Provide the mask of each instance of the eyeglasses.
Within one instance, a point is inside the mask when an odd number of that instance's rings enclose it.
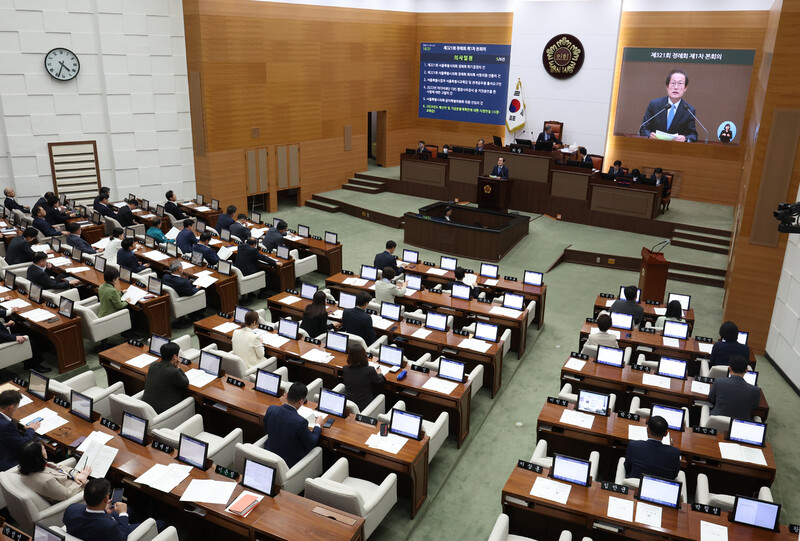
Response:
[[[673,87],[683,87],[685,86],[685,82],[681,81],[670,81],[670,82],[668,85],[668,86]]]

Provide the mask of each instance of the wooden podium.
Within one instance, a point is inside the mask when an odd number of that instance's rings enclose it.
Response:
[[[506,213],[508,211],[511,188],[512,181],[506,179],[487,177],[489,176],[479,176],[477,186],[476,200],[480,209],[493,210]]]
[[[649,300],[656,301],[660,303],[664,301],[667,277],[669,267],[669,263],[665,258],[664,254],[660,252],[653,252],[645,247],[643,247],[641,253],[642,258],[638,288],[639,287],[641,291],[641,302]]]

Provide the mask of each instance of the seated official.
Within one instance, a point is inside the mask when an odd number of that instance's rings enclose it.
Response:
[[[445,210],[444,217],[443,215],[443,220],[447,222],[452,222],[452,215],[453,211],[452,207],[447,206]]]
[[[368,347],[375,342],[377,338],[372,323],[372,318],[365,310],[372,297],[367,291],[360,291],[356,297],[356,306],[352,308],[343,310],[342,319],[343,330],[348,333],[359,336],[363,339]]]
[[[745,381],[744,377],[748,368],[748,359],[738,355],[731,355],[729,362],[729,378],[721,377],[715,378],[708,396],[708,401],[714,405],[709,414],[748,420],[752,420],[752,411],[759,406],[761,392],[760,388]]]
[[[130,238],[125,238],[121,243],[121,247],[117,254],[116,263],[121,267],[125,267],[129,269],[134,273],[140,273],[151,265],[147,263],[143,263],[135,256],[134,252],[136,248],[134,239]]]
[[[109,237],[109,241],[106,245],[102,252],[103,257],[109,262],[116,263],[117,259],[117,255],[121,248],[122,241],[124,240],[124,230],[120,227],[115,227]]]
[[[426,148],[425,147],[426,145],[424,141],[420,140],[418,143],[418,146],[415,153],[420,154],[426,152]]]
[[[580,148],[579,146],[579,161],[586,163],[593,164],[593,160],[588,156],[588,152],[586,148],[581,146]]]
[[[5,188],[4,191],[5,198],[4,202],[4,206],[10,211],[19,210],[24,213],[30,213],[30,208],[22,205],[15,200],[16,194],[14,188]]]
[[[630,173],[630,181],[634,183],[647,184],[647,177],[641,173],[638,168],[633,168]]]
[[[536,142],[547,142],[551,141],[555,144],[562,144],[562,141],[557,138],[552,132],[552,125],[546,125],[543,132],[540,132],[537,138]]]
[[[207,262],[208,265],[217,265],[219,261],[219,258],[215,251],[208,245],[212,237],[212,233],[209,231],[204,231],[199,238],[199,242],[193,247],[193,251],[199,252],[203,255],[203,259]]]
[[[464,285],[470,288],[470,300],[478,297],[477,293],[475,290],[474,286],[465,282],[466,272],[463,267],[457,266],[454,271],[455,279],[448,287],[451,292],[453,284]]]
[[[674,299],[667,304],[665,315],[657,317],[654,327],[663,329],[665,321],[684,322],[682,306],[680,302]]]
[[[114,268],[109,266],[105,268],[103,275],[104,277],[104,282],[98,289],[98,297],[100,304],[99,310],[97,316],[101,318],[127,308],[128,303],[122,300],[122,293],[117,287],[117,280],[119,276],[119,272]]]
[[[54,193],[51,191],[47,191],[43,196],[39,198],[33,206],[32,208],[34,208],[38,206],[41,206],[46,207],[48,199],[54,196]]]
[[[259,338],[254,332],[258,328],[259,322],[259,315],[254,309],[245,314],[243,327],[234,331],[232,338],[232,353],[238,356],[244,361],[248,368],[254,367],[266,359],[264,347]]]
[[[93,210],[99,211],[99,207],[102,196],[110,197],[110,187],[101,187],[99,193],[95,198],[92,206]]]
[[[142,400],[152,406],[158,414],[176,405],[188,396],[187,390],[189,383],[188,378],[180,367],[179,346],[172,341],[161,346],[161,360],[150,364],[146,377]]]
[[[287,222],[280,220],[275,227],[270,227],[261,240],[262,245],[270,252],[277,249],[278,246],[284,246],[284,237],[286,236],[288,229]]]
[[[624,293],[625,299],[619,298],[613,303],[609,309],[609,313],[621,313],[633,315],[634,323],[635,325],[639,325],[643,319],[644,313],[644,309],[640,304],[636,303],[637,287],[633,285],[624,288]]]
[[[485,143],[484,139],[479,139],[475,146],[474,151],[479,153],[483,152]]]
[[[498,177],[504,179],[509,179],[509,171],[505,164],[505,160],[503,157],[499,157],[496,166],[492,168],[490,176],[494,177]]]
[[[286,396],[286,402],[280,406],[276,405],[269,406],[264,417],[264,429],[268,437],[264,449],[279,455],[286,463],[290,469],[310,452],[317,444],[321,432],[322,416],[316,416],[314,430],[308,430],[308,421],[298,413],[299,408],[306,402],[307,388],[303,383],[295,382],[290,387]]]
[[[13,265],[32,261],[33,256],[35,252],[32,250],[31,245],[35,244],[38,237],[38,233],[36,229],[29,227],[22,232],[22,234],[12,238],[7,248],[5,259],[8,265]]]
[[[40,206],[45,209],[46,213],[45,220],[52,225],[64,224],[70,218],[75,217],[75,213],[64,213],[59,210],[60,206],[58,197],[51,192],[45,195],[45,201]]]
[[[584,346],[603,346],[617,348],[618,346],[618,342],[616,336],[608,332],[612,322],[610,315],[604,313],[599,315],[596,322],[599,332],[589,334]]]
[[[0,393],[0,472],[18,465],[21,450],[26,443],[35,439],[35,430],[39,428],[40,422],[32,422],[24,427],[24,432],[20,432],[18,424],[13,418],[16,413],[23,395],[17,390],[5,390]]]
[[[393,255],[397,245],[395,241],[390,240],[385,243],[385,251],[375,255],[373,266],[377,269],[383,269],[386,267],[390,267],[395,271],[395,275],[397,276],[403,273],[403,270],[397,266],[396,261]]]
[[[648,441],[629,441],[625,457],[625,464],[626,478],[637,478],[644,474],[657,476],[668,479],[673,479],[677,476],[680,469],[680,452],[678,448],[663,444],[662,440],[668,431],[668,423],[662,416],[653,416],[648,419],[647,423]]]
[[[730,358],[734,355],[739,355],[749,360],[750,356],[750,349],[748,345],[739,343],[738,338],[739,330],[735,323],[726,320],[721,326],[719,332],[720,340],[713,345],[710,357],[710,366],[716,366],[720,365],[725,366],[729,365]]]
[[[151,220],[151,225],[146,232],[146,236],[152,237],[156,242],[160,244],[171,243],[175,243],[175,239],[168,239],[165,235],[161,229],[162,219],[156,216]]]
[[[31,358],[22,363],[25,370],[33,369],[41,373],[46,373],[51,370],[42,363],[42,359],[41,352],[37,343],[31,340],[30,343],[32,354]],[[10,328],[15,326],[14,320],[9,320],[4,323],[0,319],[0,343],[10,343],[12,342],[23,343],[29,340],[27,336],[13,333]],[[0,318],[3,318],[18,311],[18,308],[7,309],[0,306]],[[12,296],[0,297],[0,303],[12,300]],[[25,328],[20,325],[19,329],[24,332]]]
[[[373,368],[369,364],[366,350],[359,343],[350,343],[348,351],[347,365],[343,367],[343,379],[345,386],[345,394],[347,399],[353,402],[362,410],[367,407],[374,398],[373,385],[382,384],[385,380],[378,367]]]
[[[176,194],[171,190],[170,190],[165,193],[166,201],[164,207],[164,212],[171,214],[174,218],[178,220],[182,220],[189,219],[189,216],[183,213],[175,202],[177,198]],[[191,220],[193,224],[195,220]]]
[[[183,254],[190,254],[197,243],[198,239],[195,235],[192,228],[194,223],[194,221],[190,219],[183,220],[183,227],[178,234],[176,238],[176,244]]]
[[[19,471],[22,482],[25,486],[40,496],[52,503],[64,501],[81,492],[88,481],[88,477],[91,472],[91,467],[87,467],[80,471],[70,470],[64,470],[58,465],[48,461],[46,448],[40,441],[32,440],[23,445],[19,458]]]
[[[668,183],[668,178],[663,172],[662,168],[659,167],[654,169],[654,173],[650,178],[649,184],[657,186],[663,186]]]
[[[75,278],[71,278],[66,274],[56,275],[51,264],[47,260],[47,254],[40,252],[36,252],[33,257],[32,263],[28,268],[26,274],[26,278],[32,283],[39,285],[43,289],[60,290],[64,290],[78,285],[81,282]]]
[[[381,302],[396,302],[396,297],[403,297],[407,290],[407,282],[394,282],[396,275],[392,267],[388,266],[382,269],[382,277],[375,285],[375,299]]]
[[[316,337],[326,332],[328,328],[328,320],[326,300],[327,298],[325,292],[319,290],[314,293],[312,302],[305,307],[301,323],[300,328],[306,331],[311,338]]]
[[[126,205],[124,205],[118,209],[116,216],[117,221],[124,227],[131,227],[137,224],[133,212],[138,206],[137,201],[132,198],[125,201]]]
[[[448,144],[444,144],[441,151],[442,154],[448,154],[451,152],[451,148],[450,147]]]
[[[48,237],[58,236],[61,234],[59,230],[55,229],[51,224],[46,221],[46,210],[40,206],[35,206],[32,212],[34,219],[32,225],[34,227],[45,236]]]
[[[622,168],[622,164],[620,160],[616,160],[613,165],[613,166],[609,168],[608,174],[615,176],[613,177],[618,177],[625,176],[625,172]]]
[[[244,242],[251,237],[251,233],[250,229],[246,227],[247,219],[247,215],[240,213],[237,217],[237,221],[230,225],[229,229],[232,236],[236,236],[240,240]]]
[[[75,222],[67,223],[65,234],[66,238],[65,239],[67,244],[80,251],[85,254],[96,254],[97,252],[88,242],[81,237],[81,225]]]
[[[236,221],[234,217],[237,210],[237,207],[233,205],[229,205],[226,210],[226,214],[221,214],[218,218],[215,229],[218,231],[225,229],[230,229],[230,226]]]
[[[191,296],[197,293],[198,289],[194,286],[190,280],[182,276],[182,266],[181,262],[177,260],[173,260],[169,266],[169,272],[162,275],[162,284],[171,288],[181,297]]]
[[[101,216],[105,217],[109,217],[119,221],[117,213],[109,206],[109,197],[106,195],[101,195],[100,198],[97,209],[97,211]]]
[[[273,259],[262,253],[257,247],[257,238],[249,237],[244,244],[240,245],[237,251],[237,255],[233,265],[241,271],[244,276],[249,276],[261,271],[259,263],[264,263],[273,269],[277,267],[276,263]],[[259,293],[259,298],[267,298],[266,288]]]

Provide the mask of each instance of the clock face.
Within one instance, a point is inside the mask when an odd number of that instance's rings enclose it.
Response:
[[[70,80],[77,76],[80,69],[80,63],[76,55],[70,50],[63,48],[56,48],[48,52],[44,61],[47,72],[54,78],[58,80],[65,81]]]

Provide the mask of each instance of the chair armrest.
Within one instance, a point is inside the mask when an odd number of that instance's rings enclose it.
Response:
[[[773,498],[770,487],[764,486],[759,489],[758,495],[758,499],[761,500],[773,502]]]
[[[501,513],[498,517],[487,541],[506,541],[508,537],[510,520],[508,516]]]
[[[62,382],[51,379],[49,383],[48,389],[56,395],[61,398],[65,400],[70,401],[71,393],[71,387]]]
[[[204,431],[203,417],[199,414],[196,414],[191,417],[174,428],[176,432],[185,434],[192,437],[197,435]]]
[[[172,447],[177,448],[179,444],[180,438],[180,432],[174,429],[168,428],[157,428],[152,430],[152,434],[155,439]]]
[[[531,462],[535,462],[536,459],[546,458],[547,456],[548,443],[545,439],[540,439],[537,443],[531,458]]]
[[[83,502],[83,491],[61,502],[55,504],[40,512],[40,521],[44,522],[47,526],[54,525],[59,525],[63,524],[63,514],[70,505]]]
[[[394,500],[396,501],[397,482],[397,475],[394,473],[390,473],[379,486],[371,499],[374,505],[368,506],[365,501],[365,509],[368,515],[376,505],[380,505],[388,494],[393,491],[395,494]]]
[[[561,534],[558,539],[558,541],[572,541],[573,537],[571,532],[564,530]],[[585,538],[583,539],[587,539],[589,538]]]
[[[623,484],[626,477],[625,462],[625,457],[621,457],[618,462],[615,474],[615,478],[614,482],[619,485]]]
[[[274,371],[275,368],[277,368],[277,358],[273,356],[265,359],[254,366],[249,368],[245,371],[245,378],[257,373],[258,369],[269,371]]]
[[[710,371],[710,364],[708,359],[702,359],[701,357],[700,362],[700,375],[707,378]]]
[[[378,337],[376,341],[369,345],[367,349],[370,350],[377,348],[382,344],[387,344],[388,342],[388,338],[387,334],[382,336]]]
[[[94,374],[91,370],[88,370],[63,382],[64,385],[79,392],[82,392],[92,387],[97,386],[97,383]],[[52,385],[53,381],[50,382]]]
[[[695,496],[695,502],[704,505],[708,505],[710,500],[710,495],[708,479],[705,474],[701,473],[697,475],[696,491]]]
[[[286,472],[286,481],[283,488],[294,493],[298,494],[304,490],[305,482],[305,478],[317,478],[323,474],[323,466],[322,449],[319,447],[315,447],[304,457],[290,469]]]
[[[158,535],[157,525],[155,519],[149,518],[143,522],[132,532],[128,536],[126,541],[150,541]]]
[[[188,397],[174,406],[155,416],[151,424],[152,429],[161,428],[175,428],[195,414],[194,398]]]
[[[321,477],[327,480],[342,483],[349,477],[349,464],[346,458],[342,457],[329,468]]]
[[[385,423],[389,423],[391,420],[391,410],[385,413],[376,415],[378,422]],[[400,411],[406,411],[407,405],[403,400],[399,400],[393,405],[392,410],[396,409]]]
[[[699,426],[706,427],[708,423],[710,416],[710,407],[707,405],[702,405],[701,408],[700,418],[699,422]]]
[[[385,413],[386,409],[386,404],[385,395],[381,394],[373,399],[370,403],[362,412],[362,414],[367,415],[373,417],[379,414]]]
[[[572,386],[570,383],[566,383],[558,393],[558,398],[565,400],[571,403],[577,403],[577,394],[572,392]]]
[[[415,361],[414,360],[414,364],[419,364],[429,362],[431,362],[432,356],[430,353],[424,353],[420,358]]]
[[[593,480],[598,478],[597,476],[599,465],[600,456],[598,451],[592,451],[589,456],[590,464],[590,474]]]

